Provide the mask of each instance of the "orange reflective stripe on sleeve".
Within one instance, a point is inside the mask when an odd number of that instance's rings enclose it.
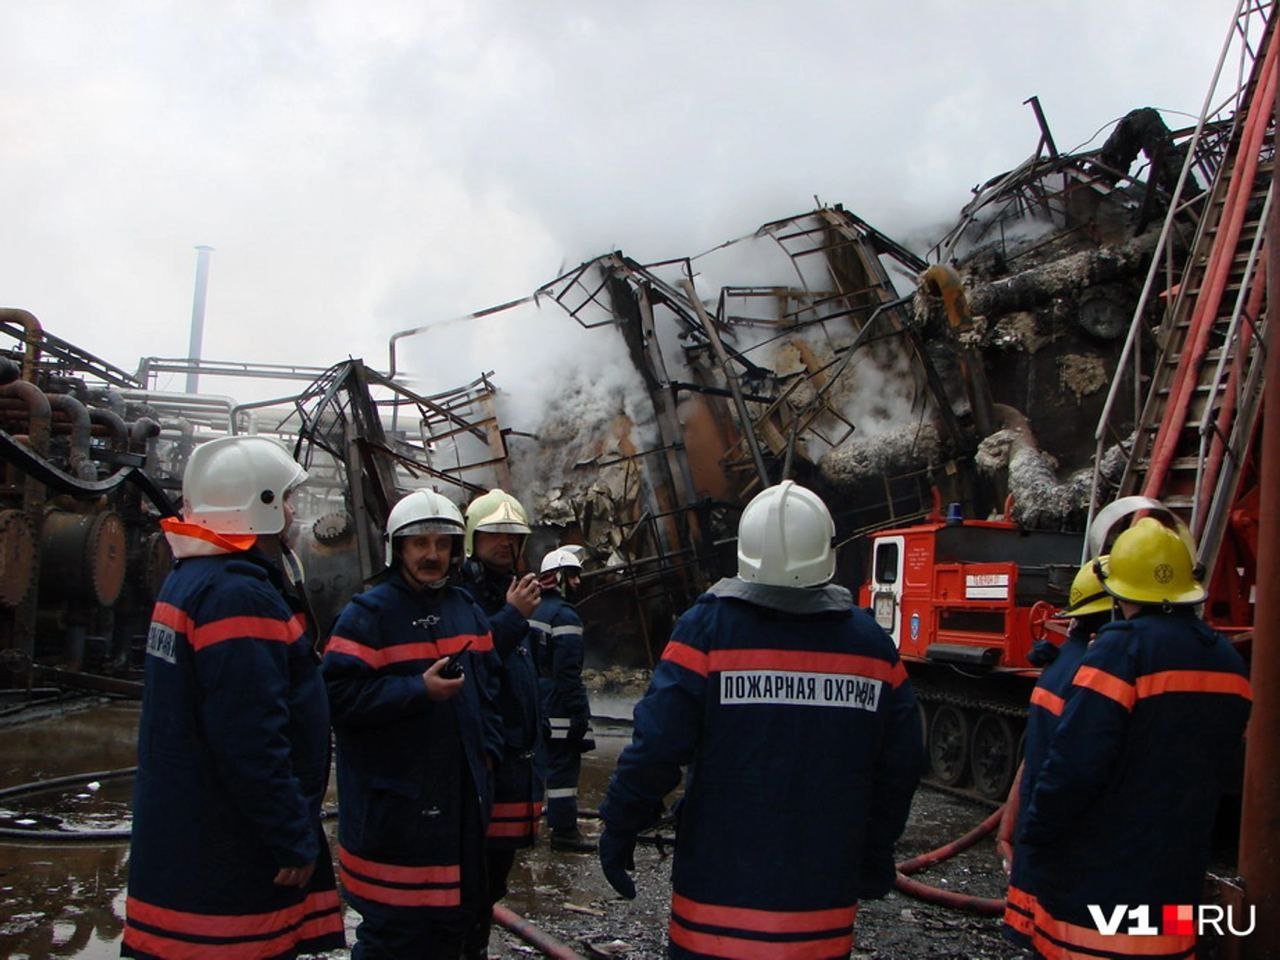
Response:
[[[1172,670],[1149,674],[1138,678],[1136,682],[1136,694],[1138,699],[1172,693],[1201,693],[1235,695],[1248,700],[1252,700],[1250,682],[1243,676],[1232,672],[1187,670]]]
[[[171,628],[177,632],[189,635],[191,627],[191,619],[187,613],[174,605],[164,602],[157,602],[154,607],[152,615],[152,622],[158,623]]]
[[[665,647],[661,659],[671,661],[704,677],[709,674],[708,656],[707,654],[689,645],[673,639]]]
[[[1073,685],[1087,689],[1113,700],[1127,710],[1132,710],[1137,696],[1134,686],[1121,678],[1102,670],[1089,666],[1081,666],[1077,671],[1073,680]]]
[[[291,621],[268,617],[246,616],[236,616],[215,620],[203,625],[196,626],[188,635],[192,648],[198,651],[231,639],[251,639],[290,643],[303,635]]]
[[[1032,692],[1030,699],[1031,704],[1042,708],[1056,716],[1060,716],[1065,706],[1065,699],[1041,687],[1035,687]]]

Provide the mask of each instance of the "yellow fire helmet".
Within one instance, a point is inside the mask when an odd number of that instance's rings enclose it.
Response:
[[[1120,534],[1115,541],[1107,562],[1098,564],[1104,589],[1113,597],[1139,604],[1164,605],[1188,605],[1203,602],[1207,591],[1193,576],[1193,559],[1187,545],[1176,532],[1152,517],[1144,517]]]
[[[1069,605],[1057,613],[1057,617],[1076,617],[1111,611],[1113,602],[1112,597],[1107,593],[1096,571],[1094,562],[1090,561],[1080,567],[1072,582],[1068,597]],[[1096,561],[1105,567],[1109,557],[1104,555]]]
[[[468,557],[474,555],[474,535],[476,531],[495,533],[511,533],[527,535],[531,532],[524,508],[516,498],[496,487],[472,502],[466,509],[465,552]]]

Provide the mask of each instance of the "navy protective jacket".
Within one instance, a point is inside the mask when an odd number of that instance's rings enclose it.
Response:
[[[1080,663],[1017,837],[1034,897],[1022,904],[1034,916],[1033,945],[1044,957],[1091,956],[1184,958],[1195,954],[1195,933],[1164,932],[1163,907],[1200,903],[1217,803],[1236,766],[1252,697],[1243,662],[1230,644],[1189,611],[1148,613],[1103,627]],[[1148,908],[1149,924],[1163,930],[1161,935],[1099,934],[1088,904],[1097,905],[1108,919],[1118,905]]]
[[[415,910],[425,923],[464,906],[463,884],[479,883],[483,875],[481,836],[490,801],[485,753],[495,760],[501,755],[500,734],[485,657],[493,649],[489,626],[481,611],[459,589],[413,590],[395,570],[375,586],[352,599],[336,621],[322,663],[336,731],[339,802],[339,863],[344,893],[364,917],[391,918],[401,909]],[[472,645],[460,658],[466,681],[457,696],[439,703],[429,699],[421,674],[436,660],[459,652],[468,641]]]
[[[542,814],[543,800],[541,717],[537,674],[532,652],[536,638],[527,621],[504,597],[512,577],[495,575],[479,561],[471,558],[463,564],[462,586],[486,614],[492,627],[493,643],[499,662],[497,669],[497,706],[502,719],[503,752],[501,762],[495,767],[493,809],[487,832],[487,846],[497,849],[517,849],[533,845]]]
[[[689,767],[684,796],[678,808],[669,950],[670,957],[813,958],[849,956],[858,899],[884,896],[894,881],[893,847],[905,825],[924,756],[914,693],[891,640],[841,587],[806,590],[721,580],[680,618],[634,717],[634,739],[620,757],[600,813],[609,829],[632,834],[653,824],[661,813],[663,797],[679,783],[681,767]]]
[[[584,653],[584,632],[582,623],[574,607],[557,590],[544,591],[541,601],[528,621],[535,634],[535,657],[546,734],[550,741],[565,741],[574,745],[580,744],[589,728],[590,710],[588,695],[582,680]]]
[[[1075,673],[1088,648],[1091,632],[1087,626],[1077,624],[1058,648],[1053,648],[1057,655],[1045,667],[1031,694],[1026,727],[1022,777],[1019,784],[1018,803],[1019,820],[1015,835],[1014,853],[1005,914],[1006,934],[1010,940],[1023,946],[1030,946],[1034,925],[1034,889],[1029,877],[1022,845],[1017,842],[1017,836],[1030,808],[1031,797],[1042,765],[1048,753],[1051,738],[1062,714]]]
[[[287,596],[279,569],[258,549],[179,559],[161,589],[148,634],[144,692],[139,734],[123,956],[140,958],[218,956],[263,960],[340,948],[345,942],[332,867],[319,816],[329,768],[328,708],[307,622]],[[273,883],[279,868],[312,864],[316,867],[306,890]]]

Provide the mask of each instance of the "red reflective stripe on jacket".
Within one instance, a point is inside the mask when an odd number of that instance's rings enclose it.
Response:
[[[1044,688],[1036,687],[1032,692],[1030,699],[1031,704],[1042,708],[1056,716],[1060,716],[1065,706],[1065,699]]]
[[[481,653],[493,650],[492,633],[486,633],[481,635],[460,635],[444,638],[439,638],[436,642],[439,652],[438,656],[450,656],[459,652],[470,642],[469,652]]]
[[[735,936],[694,931],[683,926],[673,917],[669,924],[669,936],[672,943],[690,951],[729,960],[826,960],[838,956],[847,956],[853,948],[854,939],[852,931],[846,935],[818,940],[790,941],[764,941]]]
[[[506,802],[504,803],[494,803],[491,812],[491,817],[499,819],[534,818],[541,817],[542,802]]]
[[[1016,931],[1028,937],[1033,937],[1035,927],[1034,918],[1037,905],[1035,897],[1011,884],[1007,889],[1006,908],[1003,918],[1004,923]]]
[[[271,938],[230,943],[214,943],[191,941],[138,929],[126,919],[123,938],[124,944],[141,952],[171,960],[258,960],[279,955],[309,940],[342,933],[344,928],[340,912],[336,906],[324,914],[304,922],[296,929]]]
[[[460,883],[461,875],[460,864],[444,865],[412,866],[382,863],[362,858],[339,846],[339,860],[341,865],[362,875],[371,880],[405,884],[423,884],[427,883],[454,884]]]
[[[394,664],[417,660],[435,660],[461,651],[469,640],[472,644],[468,651],[485,652],[493,649],[491,633],[479,635],[458,635],[433,641],[399,644],[381,649],[371,647],[345,637],[332,635],[324,651],[355,657],[378,669]]]
[[[1190,955],[1196,944],[1196,935],[1140,935],[1122,934],[1104,935],[1096,930],[1056,919],[1037,903],[1033,946],[1050,960],[1071,960],[1086,957],[1096,960],[1098,953],[1137,957],[1159,955]],[[1089,952],[1080,954],[1075,948]]]
[[[174,605],[164,602],[157,602],[154,607],[151,620],[185,634],[190,632],[191,620],[187,613]]]
[[[243,937],[272,935],[296,924],[309,914],[338,909],[339,901],[336,889],[309,894],[303,902],[281,910],[264,913],[234,915],[197,913],[174,910],[157,906],[130,896],[126,900],[126,919],[164,929],[172,934],[221,937]]]
[[[707,654],[693,647],[673,639],[669,641],[664,650],[661,659],[668,660],[704,677],[709,673],[708,660]]]
[[[1171,693],[1203,693],[1236,695],[1248,700],[1252,700],[1250,683],[1245,677],[1235,673],[1218,671],[1170,670],[1150,674],[1137,678],[1136,685],[1137,697],[1142,698]]]
[[[235,616],[212,621],[206,624],[195,626],[188,635],[192,648],[198,651],[227,640],[239,638],[257,639],[287,643],[295,641],[302,635],[290,621],[254,616]]]
[[[340,865],[341,883],[346,892],[370,901],[392,906],[415,907],[453,907],[461,905],[461,890],[459,885],[430,888],[411,888],[387,886],[361,879]]]
[[[896,686],[901,682],[899,676],[906,677],[904,669],[885,660],[854,654],[830,653],[798,650],[764,649],[740,649],[715,649],[708,655],[710,671],[745,670],[801,671],[861,676],[881,680]]]
[[[1073,684],[1093,691],[1115,701],[1127,710],[1132,710],[1138,696],[1133,685],[1112,674],[1091,666],[1081,666],[1077,671],[1073,680]]]
[[[679,914],[681,918],[698,924],[737,928],[765,933],[786,933],[823,932],[846,927],[852,928],[856,918],[857,906],[803,911],[775,911],[700,903],[673,892],[671,904],[672,911]]]
[[[505,838],[530,836],[537,834],[538,824],[537,820],[522,820],[518,821],[491,821],[486,830],[486,836],[493,838]]]

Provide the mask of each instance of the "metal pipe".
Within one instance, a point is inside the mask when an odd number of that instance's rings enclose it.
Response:
[[[437,319],[416,327],[398,331],[392,334],[388,341],[389,361],[389,369],[386,375],[389,379],[393,379],[398,375],[397,362],[397,342],[401,339],[422,333],[435,326],[457,321],[462,321],[482,318],[537,299],[538,293],[536,293],[459,317]]]
[[[27,310],[16,308],[2,308],[0,312],[0,322],[9,322],[21,325],[24,329],[26,345],[22,366],[22,378],[29,382],[34,382],[35,372],[41,356],[41,344],[43,340],[43,330],[37,318]]]
[[[50,437],[52,416],[49,398],[28,380],[16,380],[0,386],[0,397],[18,397],[26,403],[29,411],[27,442],[30,449],[41,458],[47,458]],[[47,491],[44,483],[30,475],[26,475],[23,487],[23,511],[33,536],[32,567],[37,570],[40,562],[40,534]],[[34,656],[34,639],[38,600],[38,586],[29,591],[14,612],[14,637],[16,650],[28,658]]]
[[[200,245],[195,248],[197,252],[197,264],[190,331],[188,359],[198,362],[201,357],[210,258],[213,248],[205,245]],[[199,373],[193,370],[187,373],[186,384],[186,392],[193,394],[198,392]]]
[[[91,439],[91,421],[87,410],[83,404],[69,394],[52,394],[47,397],[51,409],[63,413],[72,423],[69,459],[72,473],[82,480],[97,480],[97,470],[89,458]]]
[[[88,414],[91,424],[96,424],[106,427],[111,438],[111,445],[113,449],[122,452],[126,450],[129,442],[129,428],[122,416],[108,409],[97,407],[89,407]]]
[[[1254,635],[1250,671],[1254,699],[1247,741],[1242,803],[1239,864],[1247,903],[1256,908],[1257,928],[1243,943],[1247,958],[1280,957],[1280,807],[1280,525],[1275,521],[1280,510],[1280,350],[1273,333],[1277,325],[1277,299],[1268,297],[1268,331],[1260,451],[1260,494]],[[1267,222],[1267,288],[1272,291],[1280,290],[1280,205],[1272,205]],[[1272,108],[1280,119],[1280,94]]]
[[[147,416],[140,416],[129,424],[129,447],[132,452],[143,452],[149,440],[159,435],[161,428],[159,422]]]

